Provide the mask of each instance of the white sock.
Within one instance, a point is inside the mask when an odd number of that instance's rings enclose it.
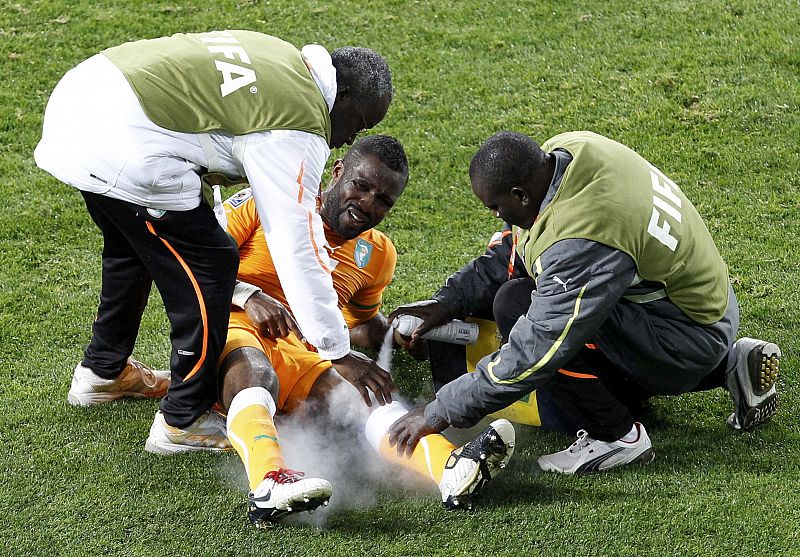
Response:
[[[242,390],[233,397],[227,416],[228,423],[232,422],[235,416],[243,409],[254,404],[265,406],[269,410],[270,416],[274,417],[276,410],[276,405],[272,396],[268,390],[262,387],[250,387]]]
[[[389,428],[400,418],[408,412],[407,406],[398,401],[393,402],[377,408],[369,415],[365,427],[365,434],[366,438],[375,451],[380,454],[380,449],[381,441],[387,433]]]
[[[626,442],[632,442],[637,440],[639,435],[639,431],[635,424],[635,422],[630,431],[624,436],[619,440]]]

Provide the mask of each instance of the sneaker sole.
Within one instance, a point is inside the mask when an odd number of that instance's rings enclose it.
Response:
[[[68,393],[67,400],[71,405],[84,407],[111,402],[124,398],[132,398],[136,399],[151,398],[162,398],[166,394],[166,390],[162,393],[145,394],[137,392],[96,393],[77,393],[70,390]]]
[[[541,458],[536,461],[543,472],[549,472],[570,475],[591,475],[609,471],[623,466],[627,466],[632,464],[643,465],[648,464],[654,460],[655,456],[655,450],[650,447],[629,461],[615,464],[614,466],[603,468],[604,459],[595,459],[585,463],[576,469],[562,469]]]
[[[777,381],[780,364],[781,352],[778,346],[773,343],[768,343],[758,348],[758,355],[751,366],[750,354],[748,357],[748,369],[753,390],[757,396],[764,396],[770,391]]]
[[[248,519],[258,528],[269,528],[274,526],[283,518],[291,514],[296,514],[302,512],[307,512],[312,513],[321,506],[327,506],[331,496],[331,491],[321,488],[319,488],[312,493],[306,494],[306,500],[295,502],[286,509],[267,508],[259,508],[251,501],[248,502]]]
[[[753,394],[758,397],[766,397],[755,405],[748,408],[744,416],[737,420],[736,411],[729,418],[727,422],[729,426],[735,430],[748,431],[768,421],[776,414],[778,405],[778,395],[774,390],[779,373],[782,354],[780,348],[775,344],[745,337],[737,341],[741,349],[752,350],[746,357],[746,370],[736,369],[736,379],[740,393],[744,390],[740,382],[748,381]],[[746,396],[742,393],[745,404],[750,404]]]
[[[737,426],[735,413],[731,414],[728,420],[728,425],[734,429],[744,431],[749,431],[758,426],[770,420],[776,414],[778,405],[778,394],[774,393],[756,406],[750,408],[744,417],[742,423]]]
[[[158,442],[147,439],[145,446],[145,451],[153,454],[164,455],[168,456],[182,453],[202,451],[211,452],[225,452],[233,450],[232,448],[204,447],[175,444],[173,443]]]

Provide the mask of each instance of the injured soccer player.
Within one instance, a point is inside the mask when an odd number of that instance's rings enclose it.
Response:
[[[426,436],[407,456],[388,446],[388,428],[408,410],[399,400],[389,373],[353,374],[320,357],[303,339],[293,315],[308,310],[304,307],[288,307],[264,235],[251,192],[245,189],[224,202],[226,229],[239,246],[240,263],[227,340],[220,362],[221,388],[220,403],[226,413],[228,440],[241,458],[249,481],[248,516],[255,525],[263,526],[299,511],[311,511],[328,502],[334,487],[325,478],[308,478],[286,466],[274,420],[275,414],[310,413],[319,415],[334,389],[346,382],[355,387],[353,404],[365,404],[373,410],[362,427],[370,444],[382,457],[429,478],[439,486],[443,503],[450,508],[467,507],[486,481],[503,468],[513,452],[514,428],[505,420],[498,420],[460,449],[439,434]],[[375,229],[403,192],[408,179],[408,162],[401,144],[394,138],[378,135],[361,139],[333,166],[331,182],[318,203],[327,243],[319,246],[319,263],[329,269],[353,344],[378,349],[390,326],[379,311],[383,292],[393,276],[397,253],[389,237]]]

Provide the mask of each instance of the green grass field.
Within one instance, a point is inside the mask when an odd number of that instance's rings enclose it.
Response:
[[[800,111],[800,4],[793,0],[542,2],[303,1],[125,2],[1,0],[0,13],[0,499],[0,555],[278,555],[681,555],[800,555],[800,392],[797,387],[800,262],[796,247],[800,232]],[[384,309],[429,296],[451,272],[480,252],[498,224],[470,193],[466,167],[479,144],[496,130],[513,129],[543,140],[564,130],[591,129],[635,148],[682,186],[704,216],[729,266],[742,310],[741,334],[774,340],[784,349],[780,412],[770,424],[750,434],[734,434],[723,425],[731,406],[723,391],[654,400],[646,423],[658,455],[651,465],[582,479],[535,473],[536,457],[569,444],[570,438],[521,429],[518,453],[472,514],[445,513],[434,487],[376,473],[367,452],[355,454],[338,501],[296,526],[257,531],[245,520],[243,471],[235,456],[195,455],[164,460],[142,451],[157,403],[150,401],[118,403],[82,411],[65,401],[72,370],[88,340],[99,288],[100,238],[76,191],[37,169],[32,157],[48,96],[63,72],[101,49],[132,39],[224,28],[245,28],[277,35],[299,46],[313,41],[332,48],[354,43],[381,51],[393,69],[396,96],[387,118],[374,132],[394,134],[406,145],[413,175],[408,189],[382,227],[398,245],[399,266]],[[168,326],[156,294],[143,321],[136,356],[161,368],[168,364]],[[395,368],[403,393],[411,399],[432,395],[427,367],[400,356]]]

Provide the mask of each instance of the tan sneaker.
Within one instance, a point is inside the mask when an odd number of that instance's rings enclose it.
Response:
[[[166,423],[162,411],[157,411],[145,447],[146,451],[156,454],[169,455],[192,451],[203,450],[215,452],[232,450],[226,434],[226,422],[220,415],[213,411],[209,411],[199,417],[189,426],[185,429],[176,428]]]
[[[105,379],[98,376],[90,368],[83,366],[80,362],[75,368],[68,396],[68,403],[77,406],[88,406],[116,400],[123,397],[138,398],[160,398],[165,395],[170,383],[170,370],[153,370],[146,365],[132,358],[128,358],[127,364],[116,379]]]

